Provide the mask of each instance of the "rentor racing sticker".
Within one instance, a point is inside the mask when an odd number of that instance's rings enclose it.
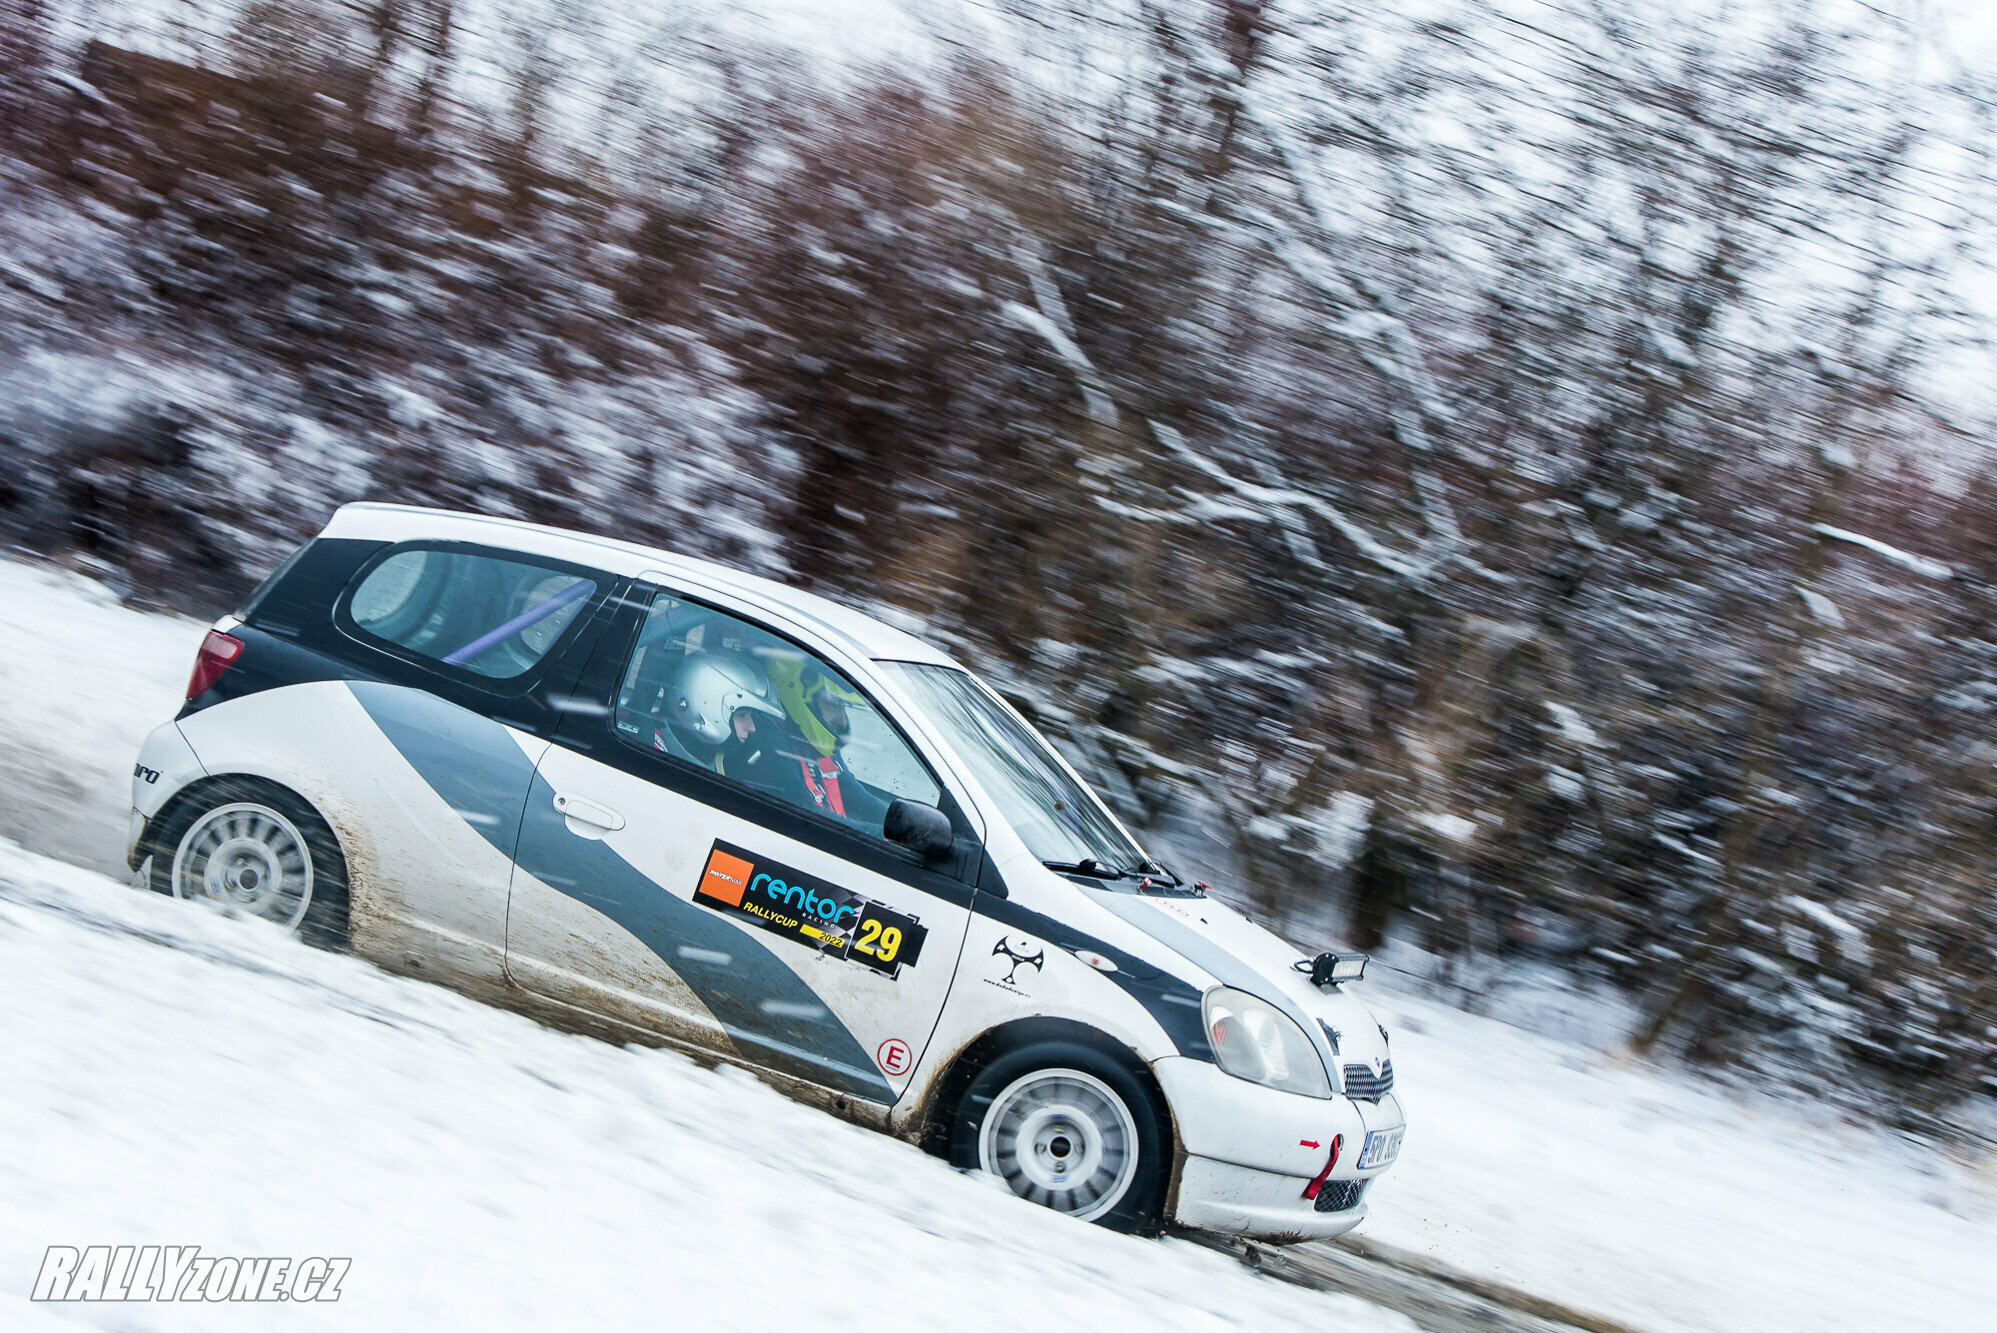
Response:
[[[763,858],[719,839],[713,845],[692,901],[726,913],[746,916],[765,929],[896,979],[902,966],[915,966],[927,934],[919,919],[852,891],[834,886],[807,873]]]

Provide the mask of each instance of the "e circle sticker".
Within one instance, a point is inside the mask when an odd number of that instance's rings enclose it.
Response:
[[[877,1062],[883,1071],[892,1076],[898,1076],[907,1072],[911,1064],[912,1057],[910,1049],[905,1042],[897,1038],[891,1038],[881,1044],[877,1051]]]

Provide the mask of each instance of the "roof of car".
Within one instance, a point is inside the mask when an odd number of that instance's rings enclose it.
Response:
[[[392,541],[461,541],[495,546],[591,566],[616,575],[635,577],[650,572],[672,575],[692,592],[720,593],[750,607],[782,614],[825,635],[839,637],[858,655],[874,659],[957,665],[951,658],[922,639],[861,612],[770,579],[654,547],[510,519],[432,508],[369,502],[345,505],[335,512],[321,536]]]

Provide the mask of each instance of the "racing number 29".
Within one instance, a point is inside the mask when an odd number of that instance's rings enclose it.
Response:
[[[869,903],[852,936],[848,959],[892,979],[896,979],[902,969],[916,965],[922,953],[926,931],[917,918],[889,909],[879,903]]]
[[[902,930],[894,926],[885,926],[880,920],[869,918],[860,923],[859,935],[853,946],[856,951],[864,953],[883,963],[892,963],[900,949],[902,941]]]

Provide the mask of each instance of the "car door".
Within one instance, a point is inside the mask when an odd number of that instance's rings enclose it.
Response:
[[[507,971],[526,990],[885,1107],[899,1097],[937,1021],[964,937],[979,857],[978,831],[895,723],[849,675],[797,638],[715,603],[641,583],[606,634],[577,694],[591,706],[573,711],[536,769],[521,830],[508,913]],[[881,820],[896,797],[938,807],[952,819],[957,849],[932,863],[884,838]]]

